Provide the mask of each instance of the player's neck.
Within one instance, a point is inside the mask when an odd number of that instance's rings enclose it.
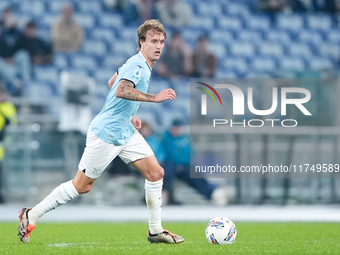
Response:
[[[151,69],[152,69],[154,64],[155,64],[155,61],[151,61],[146,55],[147,54],[144,54],[141,50],[140,53],[148,64],[150,68]]]

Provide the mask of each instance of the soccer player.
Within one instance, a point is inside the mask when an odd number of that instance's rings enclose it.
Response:
[[[157,161],[149,145],[138,131],[141,127],[141,121],[135,114],[141,102],[151,102],[158,103],[168,100],[174,100],[176,96],[175,91],[170,88],[166,89],[155,95],[147,93],[152,68],[161,55],[166,38],[166,32],[164,26],[157,20],[146,20],[138,29],[138,49],[139,53],[131,57],[112,77],[108,82],[109,87],[111,88],[101,112],[94,118],[89,127],[84,152],[78,166],[78,170],[74,179],[61,184],[56,188],[44,199],[38,204],[32,208],[22,208],[19,213],[19,221],[18,235],[23,243],[29,243],[31,233],[34,229],[37,221],[41,216],[72,199],[90,191],[95,181],[115,157],[119,156],[124,162],[133,166],[145,176],[145,196],[148,209],[149,221],[149,229],[147,238],[150,243],[182,243],[184,239],[162,228],[161,219],[163,177],[164,171]]]

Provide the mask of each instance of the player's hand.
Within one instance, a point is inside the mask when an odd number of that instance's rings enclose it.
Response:
[[[137,131],[141,128],[141,120],[135,115],[134,115],[131,120],[131,122]]]
[[[165,89],[156,95],[155,96],[155,102],[157,103],[162,102],[166,100],[174,100],[176,98],[176,94],[174,90],[170,88],[166,89]]]

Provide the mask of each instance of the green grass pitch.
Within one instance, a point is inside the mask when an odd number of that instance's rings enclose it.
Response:
[[[94,222],[74,223],[38,223],[31,237],[30,244],[22,244],[17,236],[17,223],[0,223],[0,254],[30,254],[39,255],[60,254],[64,255],[69,254],[163,254],[278,254],[339,254],[340,248],[340,223],[255,223],[235,222],[238,233],[235,243],[231,245],[211,245],[205,238],[205,229],[206,223],[168,222],[163,223],[164,227],[175,233],[181,235],[185,238],[185,242],[179,245],[159,244],[149,244],[146,238],[147,224],[138,222],[120,223],[98,223]]]

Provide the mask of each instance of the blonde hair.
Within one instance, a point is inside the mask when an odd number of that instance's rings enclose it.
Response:
[[[147,32],[150,30],[156,30],[156,31],[161,33],[164,35],[164,39],[166,39],[166,33],[165,29],[163,25],[159,20],[154,19],[151,19],[147,20],[139,27],[137,31],[138,39],[138,46],[137,48],[138,52],[141,48],[141,45],[140,40],[145,41],[146,39]]]

